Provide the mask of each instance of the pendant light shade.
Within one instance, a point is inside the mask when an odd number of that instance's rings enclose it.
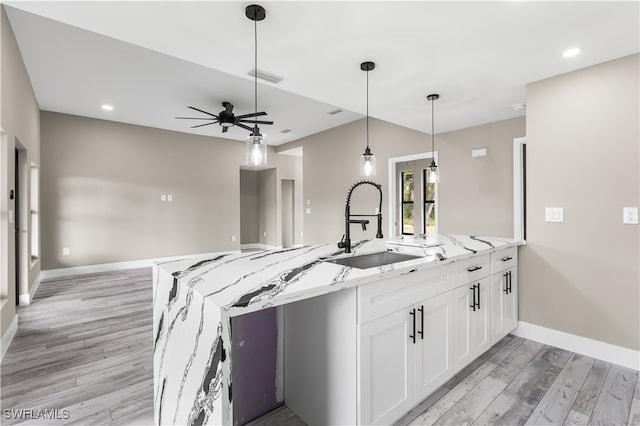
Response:
[[[267,166],[267,137],[261,133],[258,125],[257,115],[258,111],[257,90],[257,77],[258,73],[257,62],[257,22],[263,20],[266,16],[265,10],[262,6],[256,5],[251,5],[246,7],[245,11],[246,17],[255,22],[254,23],[254,102],[256,117],[252,133],[246,139],[246,164],[253,166]]]
[[[431,94],[427,96],[427,100],[431,101],[431,118],[432,130],[431,134],[432,144],[432,158],[431,163],[427,169],[427,183],[439,183],[439,172],[438,167],[435,161],[435,142],[434,119],[434,101],[440,98],[438,94]]]
[[[366,109],[366,149],[361,157],[360,166],[360,175],[366,177],[375,176],[376,172],[376,158],[371,151],[369,145],[369,102],[368,98],[369,90],[369,71],[375,69],[375,63],[367,61],[360,64],[360,68],[367,73]]]

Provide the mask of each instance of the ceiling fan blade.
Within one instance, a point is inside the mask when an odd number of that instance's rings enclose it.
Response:
[[[201,120],[217,120],[217,118],[206,118],[188,117],[175,117],[175,119],[184,119]]]
[[[226,133],[228,131],[228,127],[222,127],[222,133]]]
[[[253,131],[253,128],[250,127],[240,123],[236,123],[236,126],[243,128],[250,131]]]
[[[202,124],[194,126],[191,126],[191,128],[195,128],[211,125],[217,123],[215,122],[210,122],[208,123]]]
[[[252,123],[263,124],[272,125],[273,121],[252,120],[250,119],[242,119],[244,120],[239,120],[237,124],[236,122],[236,126],[239,123]]]
[[[267,113],[265,112],[256,112],[258,113],[253,113],[241,115],[239,116],[235,116],[236,119],[240,119],[252,117],[267,115]]]
[[[188,108],[201,112],[208,115],[212,116],[216,118],[218,118],[218,116],[214,114],[208,112],[191,106],[188,106]]]

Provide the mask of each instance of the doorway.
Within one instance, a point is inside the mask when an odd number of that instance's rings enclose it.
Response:
[[[15,196],[14,203],[15,208],[14,217],[15,249],[15,253],[14,257],[15,263],[15,305],[19,307],[20,281],[20,263],[21,245],[20,241],[21,211],[21,201],[20,190],[21,186],[20,173],[20,150],[16,148],[15,151],[14,178],[14,192]]]
[[[281,179],[281,191],[282,211],[281,218],[282,222],[281,226],[282,232],[282,248],[288,248],[294,245],[294,187],[294,180],[286,179]]]

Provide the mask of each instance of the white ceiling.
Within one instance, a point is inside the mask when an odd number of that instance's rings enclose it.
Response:
[[[505,1],[498,2],[366,1],[262,1],[268,17],[258,24],[258,68],[284,78],[279,84],[259,82],[258,109],[266,111],[274,126],[260,126],[272,145],[278,145],[361,118],[366,112],[366,74],[359,69],[361,61],[372,60],[378,65],[369,74],[369,114],[374,117],[424,132],[431,130],[429,92],[442,95],[436,103],[436,133],[453,130],[523,115],[525,111],[515,112],[510,106],[526,101],[526,84],[640,51],[640,3],[636,1],[568,2]],[[199,116],[185,107],[189,105],[217,114],[226,100],[234,104],[236,115],[253,112],[253,79],[246,74],[253,68],[254,23],[243,14],[247,1],[150,2],[44,2],[6,1],[7,11],[41,109],[191,133],[243,140],[249,132],[236,128],[223,135],[217,125],[190,130],[194,122],[173,119],[177,116]],[[583,53],[571,59],[562,58],[563,49],[579,45]],[[115,106],[109,114],[100,108],[105,102]],[[345,111],[334,116],[326,113],[339,108]]]

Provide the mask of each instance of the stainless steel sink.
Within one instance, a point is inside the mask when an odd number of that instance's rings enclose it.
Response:
[[[325,260],[326,262],[333,263],[360,269],[366,269],[400,262],[419,258],[423,256],[412,255],[387,251],[381,252],[371,253],[331,259]]]

